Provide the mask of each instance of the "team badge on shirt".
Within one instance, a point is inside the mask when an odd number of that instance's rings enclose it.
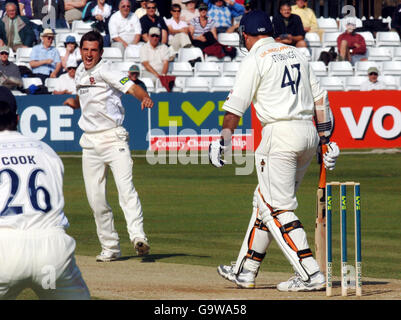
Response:
[[[129,79],[128,77],[123,77],[125,78],[122,78],[119,82],[123,85],[130,80]]]
[[[93,85],[96,83],[94,77],[90,77],[89,80],[90,80],[90,84]]]

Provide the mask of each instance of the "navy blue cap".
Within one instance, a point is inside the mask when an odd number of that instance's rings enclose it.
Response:
[[[16,113],[17,109],[17,105],[16,100],[14,96],[9,89],[3,86],[0,86],[0,102],[5,102],[11,109],[11,111]]]
[[[247,34],[254,35],[261,35],[271,33],[273,32],[273,26],[269,16],[263,11],[259,10],[253,10],[243,16],[240,22],[241,31]]]

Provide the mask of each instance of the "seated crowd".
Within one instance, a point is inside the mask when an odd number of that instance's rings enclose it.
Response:
[[[53,94],[75,93],[71,86],[75,71],[81,62],[78,39],[71,34],[64,39],[63,51],[55,41],[58,29],[71,29],[74,21],[81,20],[88,23],[90,27],[103,35],[105,47],[114,47],[119,49],[123,57],[127,50],[138,50],[141,66],[132,65],[128,75],[139,81],[138,76],[162,80],[168,73],[169,63],[176,60],[180,48],[199,47],[205,55],[215,56],[219,59],[227,57],[234,60],[238,52],[235,47],[221,44],[218,40],[218,33],[237,33],[241,17],[256,7],[251,0],[172,0],[170,7],[166,9],[162,0],[35,0],[2,0],[0,4],[0,68],[3,85],[24,91],[22,77],[36,77],[41,79],[44,87],[48,78],[59,78],[52,90]],[[276,41],[302,48],[311,48],[305,36],[308,32],[317,33],[321,40],[325,31],[319,28],[315,14],[307,5],[307,0],[286,1],[280,1],[277,13],[272,18],[275,32],[273,36]],[[364,38],[355,32],[357,23],[350,18],[346,23],[346,31],[338,36],[336,50],[338,54],[336,60],[355,62],[369,59]],[[9,58],[9,54],[15,54],[19,48],[32,48],[29,64],[17,66]],[[55,9],[54,29],[45,27],[47,13]],[[401,19],[394,17],[395,24]],[[401,10],[394,12],[401,14]]]

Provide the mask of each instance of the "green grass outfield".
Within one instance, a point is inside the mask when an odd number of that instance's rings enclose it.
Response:
[[[140,157],[135,157],[133,173],[135,186],[138,191],[144,211],[144,227],[151,244],[151,254],[149,258],[160,262],[215,266],[235,260],[248,224],[252,208],[252,195],[257,182],[255,173],[244,176],[235,175],[235,165],[228,165],[220,169],[204,164],[163,164],[150,165],[144,156],[144,152],[139,152]],[[368,277],[401,279],[401,252],[400,248],[401,232],[401,153],[393,154],[341,154],[335,170],[328,173],[328,181],[357,181],[361,182],[363,276]],[[75,238],[77,243],[76,254],[95,257],[100,251],[94,220],[87,202],[81,170],[81,159],[77,157],[62,157],[65,168],[64,186],[65,200],[65,211],[70,222],[69,234]],[[316,194],[319,166],[313,161],[297,194],[299,205],[296,213],[302,222],[307,233],[310,246],[314,252],[314,233]],[[133,255],[133,249],[129,241],[123,214],[118,204],[118,195],[110,172],[108,191],[108,200],[114,211],[115,225],[120,236],[122,255]],[[261,270],[278,271],[292,273],[292,269],[275,242],[269,248]],[[340,236],[338,210],[333,217],[334,228],[333,243],[335,272],[339,273]],[[348,202],[348,227],[349,233],[348,242],[349,262],[353,261],[354,248],[353,235],[353,211],[352,202]],[[349,188],[349,199],[352,194]]]

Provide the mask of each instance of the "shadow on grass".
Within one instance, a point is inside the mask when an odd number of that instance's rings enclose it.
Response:
[[[151,254],[143,257],[137,256],[125,256],[120,258],[119,260],[126,261],[124,260],[137,259],[142,259],[141,263],[142,262],[145,263],[149,263],[156,262],[156,261],[168,258],[177,257],[189,257],[206,258],[210,258],[210,256],[188,255],[190,254],[170,253],[172,254]]]

